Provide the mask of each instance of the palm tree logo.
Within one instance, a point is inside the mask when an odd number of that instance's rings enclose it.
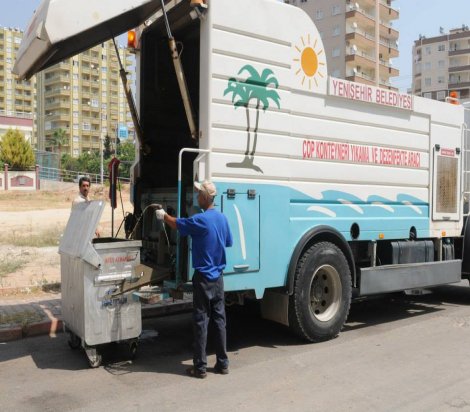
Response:
[[[260,108],[265,112],[268,108],[272,100],[280,110],[280,97],[276,90],[279,86],[279,83],[271,69],[264,69],[261,74],[252,65],[245,65],[239,70],[238,75],[247,72],[249,76],[243,82],[232,77],[228,81],[228,85],[224,92],[224,96],[232,93],[232,103],[236,109],[239,107],[244,107],[246,111],[247,125],[247,143],[244,160],[239,163],[228,163],[226,167],[241,168],[249,168],[261,173],[264,173],[259,167],[254,164],[258,135],[259,120]],[[256,116],[254,131],[253,146],[250,151],[251,138],[250,107],[252,101],[256,110]]]

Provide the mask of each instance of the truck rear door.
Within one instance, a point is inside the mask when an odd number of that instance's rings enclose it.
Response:
[[[17,55],[17,59],[13,71],[21,79],[30,77],[39,71],[43,70],[59,62],[140,25],[160,8],[161,2],[153,0],[110,0],[88,1],[66,0],[42,0],[26,30],[25,35]]]

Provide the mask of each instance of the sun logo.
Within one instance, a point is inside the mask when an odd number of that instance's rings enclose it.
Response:
[[[303,79],[301,81],[302,86],[308,84],[308,89],[312,90],[313,83],[318,88],[320,79],[322,79],[326,76],[321,72],[321,68],[326,66],[324,53],[323,49],[317,47],[318,41],[316,38],[312,45],[310,33],[305,37],[301,37],[302,46],[294,46],[298,54],[293,60],[298,63],[299,66],[295,74]]]

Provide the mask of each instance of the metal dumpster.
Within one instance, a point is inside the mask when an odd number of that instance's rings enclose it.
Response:
[[[140,302],[132,297],[132,291],[116,297],[110,296],[122,282],[133,278],[135,266],[140,263],[140,241],[131,241],[112,238],[95,238],[95,232],[105,206],[104,201],[94,201],[74,205],[59,247],[61,257],[62,313],[65,331],[69,334],[69,343],[72,348],[84,348],[91,367],[98,367],[102,360],[99,345],[115,342],[127,342],[132,357],[137,348],[137,341],[142,329]]]

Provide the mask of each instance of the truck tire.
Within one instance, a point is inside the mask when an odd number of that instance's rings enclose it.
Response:
[[[346,320],[349,312],[352,290],[350,269],[346,258],[341,250],[335,245],[329,242],[321,242],[314,245],[304,252],[297,264],[294,281],[294,292],[290,298],[289,305],[289,324],[292,330],[300,337],[312,342],[318,342],[332,339],[338,335]]]

